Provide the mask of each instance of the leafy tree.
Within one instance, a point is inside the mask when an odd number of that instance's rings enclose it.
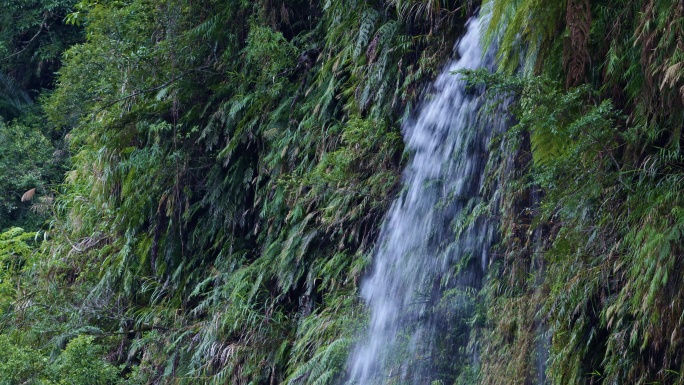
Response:
[[[64,385],[106,385],[119,383],[119,370],[103,359],[103,348],[94,343],[94,337],[81,335],[71,340],[51,367],[52,375],[55,379],[55,384]]]
[[[0,173],[4,176],[0,186],[0,230],[13,225],[34,228],[40,225],[45,218],[28,211],[30,202],[24,203],[20,198],[28,191],[31,196],[37,192],[36,199],[49,193],[52,184],[63,179],[58,165],[67,154],[60,145],[64,133],[56,131],[45,121],[41,107],[33,103],[39,98],[41,92],[53,86],[55,73],[61,64],[61,52],[81,39],[80,28],[64,24],[64,19],[75,2],[69,1],[18,0],[20,1],[4,1],[0,18]]]
[[[46,384],[43,374],[47,365],[47,358],[38,352],[28,347],[17,346],[3,333],[0,337],[0,384],[5,385],[32,384]]]
[[[39,91],[43,88],[50,88],[56,71],[60,66],[61,53],[81,39],[79,28],[65,24],[65,18],[76,2],[75,0],[15,0],[3,2],[3,11],[0,17],[0,73],[16,82],[19,89],[23,91]],[[11,90],[0,88],[3,92]]]
[[[50,194],[50,183],[57,178],[60,170],[59,163],[51,143],[35,125],[29,121],[15,121],[8,123],[0,121],[0,174],[4,176],[0,182],[0,230],[13,225],[20,225],[34,228],[41,224],[42,220],[40,216],[30,210],[31,201],[36,202]]]

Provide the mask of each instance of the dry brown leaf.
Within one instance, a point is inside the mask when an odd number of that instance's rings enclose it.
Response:
[[[22,203],[23,202],[30,201],[34,196],[36,192],[36,188],[32,188],[24,193],[21,198]]]

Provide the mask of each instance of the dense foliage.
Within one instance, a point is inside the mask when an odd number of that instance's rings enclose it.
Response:
[[[0,173],[3,177],[0,183],[0,230],[13,226],[38,226],[44,219],[29,210],[29,204],[21,202],[31,201],[35,194],[37,199],[49,195],[55,184],[60,182],[66,153],[62,150],[61,141],[62,134],[46,121],[41,105],[34,102],[41,94],[52,88],[56,71],[61,63],[60,56],[65,49],[79,41],[81,34],[79,29],[64,24],[63,20],[74,4],[74,0],[51,1],[21,0],[3,2],[0,17]]]
[[[502,139],[511,156],[499,166],[499,177],[505,181],[501,208],[504,242],[483,294],[487,321],[478,342],[483,348],[482,378],[485,383],[526,383],[546,374],[550,383],[682,383],[682,315],[681,244],[682,137],[684,92],[683,66],[684,5],[676,1],[569,1],[548,6],[534,1],[492,0],[492,34],[502,33],[502,68],[512,70],[523,62],[522,76],[474,76],[491,85],[493,93],[514,95],[516,102],[512,110],[519,123]]]
[[[245,1],[241,0],[24,0],[3,2],[0,31],[0,296],[0,384],[277,384],[329,384],[345,382],[344,367],[351,344],[365,326],[366,314],[356,289],[370,261],[384,211],[398,192],[403,146],[399,129],[448,55],[467,18],[481,4],[454,0]],[[684,99],[684,4],[673,0],[539,2],[532,0],[489,0],[482,6],[491,13],[490,41],[499,40],[500,74],[472,73],[472,81],[486,84],[493,105],[504,99],[516,123],[495,142],[484,195],[490,204],[475,208],[500,221],[501,237],[482,287],[444,293],[440,301],[464,301],[473,333],[445,332],[443,354],[434,363],[439,383],[663,383],[684,383],[682,249],[682,134]]]
[[[77,340],[80,354],[90,354],[97,366],[103,357],[118,370],[118,379],[135,383],[331,383],[339,378],[350,344],[363,324],[364,313],[356,297],[356,287],[369,258],[383,213],[396,191],[402,156],[399,123],[445,58],[472,6],[455,2],[339,1],[314,4],[307,1],[80,1],[64,21],[85,28],[85,41],[64,51],[55,90],[42,99],[41,106],[55,132],[65,132],[71,167],[54,197],[33,206],[49,212],[49,225],[44,228],[48,240],[29,256],[38,259],[11,274],[20,282],[35,281],[30,293],[16,292],[5,313],[8,321],[30,311],[30,321],[8,323],[3,333],[20,339],[7,341],[21,352],[39,348],[50,356],[30,380],[49,381],[51,371]],[[98,366],[105,382],[111,380],[111,368]],[[34,304],[26,296],[42,299]]]

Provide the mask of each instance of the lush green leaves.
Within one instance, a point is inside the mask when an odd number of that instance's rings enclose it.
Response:
[[[509,155],[494,170],[492,180],[506,180],[497,212],[502,219],[502,252],[485,290],[488,323],[481,343],[486,352],[482,375],[486,383],[508,383],[504,377],[529,378],[539,367],[539,359],[545,361],[548,378],[553,383],[681,383],[681,361],[676,353],[683,343],[676,332],[681,326],[681,281],[672,278],[680,268],[681,223],[678,213],[681,175],[680,158],[681,115],[665,112],[682,108],[682,101],[669,81],[678,79],[672,58],[677,56],[672,40],[682,38],[682,7],[670,2],[591,2],[590,9],[573,0],[557,9],[534,1],[515,2],[491,1],[495,20],[509,20],[502,25],[504,68],[516,69],[521,54],[528,70],[525,78],[477,75],[493,90],[515,98],[511,109],[519,123],[501,140]],[[572,60],[580,60],[586,48],[594,59],[578,72],[573,72]],[[525,352],[503,365],[501,358],[523,346]],[[558,38],[566,39],[562,57]],[[579,79],[584,85],[572,87]],[[551,350],[546,359],[543,349]]]
[[[331,384],[343,378],[346,355],[366,317],[356,297],[357,284],[369,262],[382,215],[397,190],[402,148],[398,127],[450,49],[471,3],[456,1],[257,1],[80,1],[21,1],[9,4],[1,30],[0,114],[19,119],[0,122],[0,229],[20,222],[35,227],[43,221],[20,197],[36,187],[31,205],[38,214],[50,214],[46,243],[39,244],[35,234],[12,229],[0,235],[1,377],[9,383],[268,383]],[[492,40],[502,28],[500,56],[505,75],[476,75],[516,119],[516,124],[492,146],[503,151],[488,164],[487,203],[474,208],[476,215],[488,211],[501,220],[502,240],[482,292],[448,284],[433,309],[456,321],[440,343],[439,375],[458,383],[524,383],[543,376],[544,363],[551,383],[612,383],[681,382],[681,281],[682,201],[681,113],[681,63],[682,7],[667,1],[549,2],[492,0]],[[470,325],[475,327],[468,350],[480,352],[477,366],[452,347],[463,346]],[[73,154],[65,185],[57,188],[59,157]],[[52,83],[52,74],[62,62],[55,91],[37,99],[31,92]],[[453,309],[464,309],[475,318],[466,320]],[[522,65],[525,77],[508,77]],[[85,28],[85,40],[78,44],[78,27]]]
[[[35,122],[14,121],[10,123],[0,122],[0,174],[2,178],[0,182],[0,230],[12,225],[24,225],[33,227],[41,224],[41,218],[29,210],[32,201],[37,203],[52,193],[50,183],[54,180],[59,171],[60,156],[63,156],[63,152],[55,152],[50,141],[41,131]],[[30,193],[31,197],[23,195],[34,188],[35,194]]]
[[[45,287],[46,294],[60,297],[62,307],[73,310],[67,324],[95,334],[120,333],[120,343],[108,347],[109,357],[132,370],[132,380],[144,383],[187,381],[246,383],[280,382],[306,374],[309,382],[332,383],[340,374],[358,322],[356,286],[368,261],[381,216],[397,186],[402,146],[397,128],[403,109],[415,100],[423,82],[442,60],[453,37],[442,22],[460,16],[456,3],[429,7],[429,16],[442,33],[424,35],[433,28],[399,16],[395,3],[360,4],[355,1],[331,2],[319,7],[309,2],[134,1],[80,2],[67,20],[85,27],[87,40],[65,52],[57,88],[44,104],[51,123],[66,131],[73,157],[65,188],[54,200],[49,259],[38,275],[58,277],[59,287]],[[79,333],[52,329],[57,342],[73,338]]]

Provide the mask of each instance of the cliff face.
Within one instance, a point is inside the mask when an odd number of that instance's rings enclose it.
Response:
[[[31,81],[14,80],[12,89],[37,93],[41,78],[51,84],[30,108],[1,108],[0,138],[23,132],[36,146],[0,143],[0,155],[13,154],[0,159],[0,168],[12,171],[0,194],[2,205],[37,186],[20,214],[0,221],[8,229],[0,235],[0,363],[0,376],[12,383],[130,383],[332,384],[346,382],[347,355],[369,321],[357,288],[370,267],[383,215],[401,191],[400,177],[406,158],[400,124],[414,115],[420,99],[431,97],[429,85],[448,58],[469,17],[481,6],[492,18],[487,35],[499,45],[499,73],[470,72],[470,82],[483,85],[494,110],[505,99],[511,128],[492,139],[479,205],[470,208],[471,219],[484,215],[499,223],[499,237],[482,282],[454,297],[447,279],[435,280],[435,312],[452,318],[443,301],[465,301],[468,320],[447,331],[431,361],[436,374],[416,381],[450,383],[677,383],[681,381],[682,263],[682,157],[680,149],[684,101],[684,11],[681,2],[660,0],[540,3],[533,1],[492,0],[481,5],[465,1],[183,1],[82,1],[76,5],[25,0],[27,26],[0,35],[9,58],[63,52],[56,79],[27,76],[27,58],[3,63],[0,80],[22,73]],[[54,151],[49,169],[30,163]],[[34,34],[43,45],[18,44]],[[3,85],[3,100],[20,100]],[[63,36],[64,45],[50,44],[49,36]],[[457,223],[444,227],[458,237]],[[452,267],[456,277],[467,264]],[[26,231],[8,228],[21,223]]]

